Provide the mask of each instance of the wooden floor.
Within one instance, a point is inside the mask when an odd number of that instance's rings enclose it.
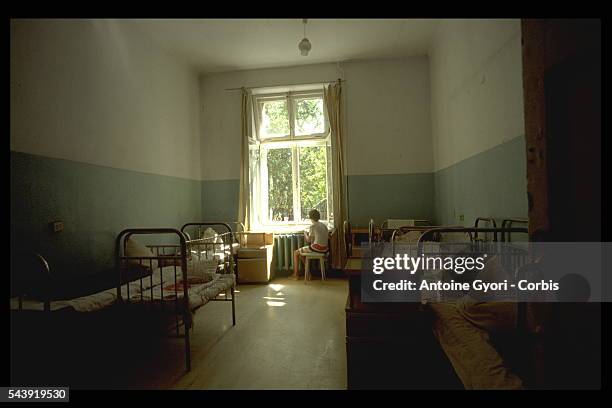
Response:
[[[67,385],[75,389],[288,389],[346,389],[345,318],[344,311],[348,287],[347,281],[342,279],[312,280],[306,286],[303,281],[284,278],[265,285],[239,285],[236,297],[236,326],[231,325],[231,302],[210,302],[195,313],[192,337],[192,371],[186,374],[183,338],[165,337],[132,327],[127,330],[106,329],[98,330],[94,324],[90,330],[77,328],[70,334],[61,333],[53,327],[42,328],[38,325],[27,325],[27,329],[34,331],[26,337],[33,340],[28,344],[18,337],[12,339],[11,385]],[[11,331],[16,337],[23,329]]]
[[[232,328],[228,303],[218,302],[208,305],[196,315],[193,337],[193,366],[191,372],[179,378],[168,386],[178,389],[346,389],[345,321],[344,308],[347,295],[347,281],[338,279],[314,280],[305,285],[303,281],[281,279],[267,285],[240,285],[237,297],[237,325]]]

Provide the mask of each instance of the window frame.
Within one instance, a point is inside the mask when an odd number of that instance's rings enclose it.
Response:
[[[268,229],[307,226],[309,221],[296,221],[297,215],[301,220],[301,207],[299,165],[299,147],[321,147],[328,149],[331,145],[330,127],[322,89],[295,91],[275,93],[265,93],[252,95],[255,112],[256,141],[259,146],[259,176],[260,214],[253,218],[258,220],[259,227]],[[274,221],[269,219],[269,190],[267,164],[267,152],[272,149],[279,149],[286,148],[291,149],[292,163],[292,174],[293,220],[287,221]],[[286,99],[289,119],[289,135],[278,137],[261,137],[262,107],[261,101],[281,100]],[[296,135],[295,114],[299,100],[306,99],[313,99],[313,97],[320,98],[323,103],[323,132],[304,135]],[[321,221],[327,224],[332,223],[331,206],[330,200],[332,187],[330,184],[332,180],[329,173],[329,163],[332,158],[326,150],[326,171],[325,175],[327,195],[327,218]]]
[[[327,138],[330,132],[328,116],[324,101],[324,95],[323,90],[312,90],[308,91],[295,91],[276,93],[257,94],[253,95],[253,105],[256,109],[255,114],[255,118],[256,138],[261,144],[273,142],[302,140],[306,140],[314,138]],[[323,122],[324,128],[323,132],[304,135],[295,135],[295,113],[297,105],[297,100],[304,99],[312,99],[312,97],[320,98],[323,102]],[[286,99],[288,113],[289,127],[289,135],[277,137],[275,136],[262,138],[261,130],[262,118],[262,110],[260,106],[260,101],[273,101]]]

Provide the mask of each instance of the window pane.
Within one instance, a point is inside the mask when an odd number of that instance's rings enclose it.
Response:
[[[290,148],[280,148],[278,149],[270,149],[267,153],[268,183],[268,219],[271,221],[293,221],[294,216],[293,211],[293,196],[292,173],[292,154]]]
[[[300,194],[301,214],[302,220],[307,220],[310,209],[317,209],[321,215],[321,220],[328,220],[327,205],[327,182],[326,171],[327,163],[325,146],[318,146],[316,147],[303,147],[299,149]]]
[[[323,104],[323,98],[311,98],[307,99],[296,99],[295,126],[295,135],[305,135],[321,133],[325,131],[324,125]]]
[[[260,102],[261,112],[260,137],[263,138],[288,136],[290,132],[288,107],[286,100],[275,100],[271,101],[266,101]]]

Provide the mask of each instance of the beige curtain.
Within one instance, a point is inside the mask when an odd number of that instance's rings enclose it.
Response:
[[[239,198],[238,221],[242,222],[246,231],[250,230],[250,215],[251,211],[250,194],[249,156],[249,149],[251,134],[251,111],[251,103],[250,92],[246,89],[242,87],[241,116],[241,145],[240,178]]]
[[[332,143],[332,176],[333,180],[332,185],[332,199],[334,226],[336,230],[331,244],[332,248],[332,266],[337,269],[343,268],[346,262],[347,257],[345,249],[345,233],[343,229],[344,222],[347,218],[347,214],[346,189],[344,176],[343,137],[344,139],[342,100],[342,87],[341,82],[339,79],[338,82],[327,86],[324,91],[324,98],[330,126]]]

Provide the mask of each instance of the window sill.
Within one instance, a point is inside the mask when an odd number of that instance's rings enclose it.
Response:
[[[278,225],[273,225],[253,226],[249,232],[262,232],[278,234],[302,233],[310,227],[311,223],[309,222],[307,223],[298,224]],[[329,222],[323,222],[329,228]]]

